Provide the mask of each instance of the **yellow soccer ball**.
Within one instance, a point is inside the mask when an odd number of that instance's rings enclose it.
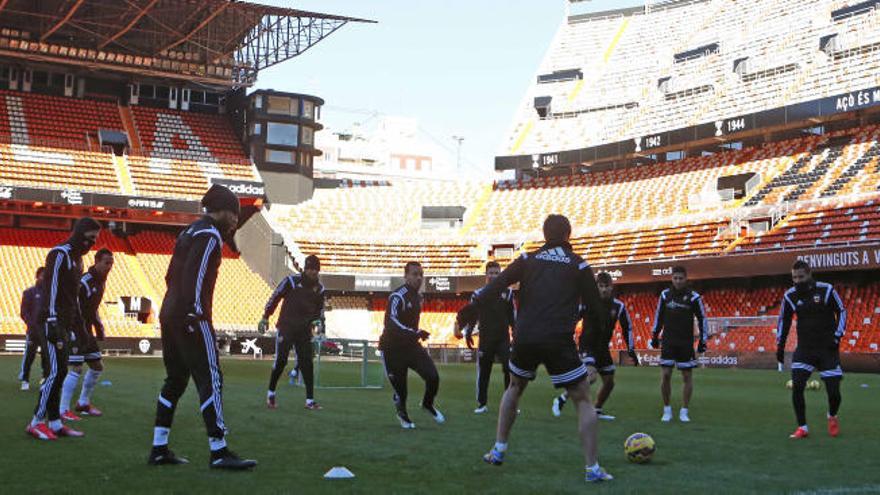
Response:
[[[655,443],[652,437],[645,433],[634,433],[627,438],[624,445],[626,458],[631,462],[641,464],[646,463],[650,461],[656,449]]]

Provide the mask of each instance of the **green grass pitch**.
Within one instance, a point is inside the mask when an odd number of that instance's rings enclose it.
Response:
[[[574,411],[567,407],[562,418],[551,417],[550,402],[555,393],[543,371],[527,391],[510,443],[507,462],[501,468],[483,464],[479,457],[492,445],[501,388],[498,367],[493,375],[490,415],[474,416],[474,365],[440,366],[441,386],[438,404],[449,420],[438,426],[416,406],[422,390],[421,381],[411,373],[410,411],[418,429],[403,432],[395,419],[388,386],[381,390],[319,390],[317,398],[325,408],[317,412],[303,410],[303,389],[285,384],[279,388],[279,409],[270,412],[263,404],[271,361],[225,360],[225,410],[231,448],[261,463],[252,473],[213,472],[207,468],[207,444],[192,385],[180,404],[171,437],[172,449],[193,461],[189,466],[155,468],[144,464],[151,442],[155,400],[164,375],[160,359],[107,358],[104,378],[113,385],[97,387],[93,401],[106,412],[103,418],[87,418],[77,425],[87,437],[39,443],[23,433],[35,403],[36,391],[19,392],[14,378],[20,359],[0,356],[3,406],[0,410],[0,493],[382,493],[534,493],[880,493],[877,445],[880,438],[880,376],[849,374],[843,382],[842,435],[833,440],[825,432],[825,390],[807,393],[811,438],[798,442],[786,438],[794,426],[786,375],[769,371],[729,370],[696,370],[691,424],[661,424],[657,368],[626,368],[618,371],[618,386],[606,407],[619,420],[600,424],[600,461],[617,479],[603,486],[585,485]],[[633,465],[624,460],[622,444],[628,434],[641,431],[653,435],[659,450],[649,465]],[[333,466],[346,466],[357,475],[353,480],[324,481],[321,475]],[[324,378],[353,373],[353,367],[322,364]],[[680,378],[675,376],[674,397],[680,397]]]

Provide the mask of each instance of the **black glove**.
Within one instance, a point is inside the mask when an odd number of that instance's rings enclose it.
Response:
[[[417,331],[417,337],[421,340],[426,340],[430,337],[430,333],[421,329]]]
[[[472,335],[470,333],[466,333],[465,336],[466,343],[468,348],[472,350],[474,348],[474,344]]]
[[[479,315],[477,305],[470,303],[463,307],[457,314],[456,321],[460,330],[468,327],[472,328],[476,326],[477,320]]]
[[[705,341],[702,340],[698,342],[697,351],[699,353],[705,353],[706,351],[707,345]]]
[[[658,337],[654,336],[650,341],[650,345],[652,349],[658,349],[660,346],[660,341]]]
[[[105,337],[105,329],[102,323],[96,323],[95,326],[95,332],[96,340],[99,341],[103,341]]]
[[[56,318],[50,318],[46,320],[47,332],[47,340],[51,342],[57,342],[63,340],[64,336]]]
[[[199,323],[204,319],[202,315],[198,315],[194,313],[188,313],[185,318],[185,325],[188,332],[191,333],[195,332],[199,327]]]
[[[785,356],[785,352],[784,347],[778,347],[776,353],[776,357],[778,362],[780,363],[784,363]]]
[[[638,357],[634,349],[630,349],[627,351],[627,355],[632,359],[634,366],[639,366],[639,362]]]

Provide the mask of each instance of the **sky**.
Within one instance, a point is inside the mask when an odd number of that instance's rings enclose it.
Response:
[[[417,118],[421,131],[454,154],[456,146],[453,136],[462,136],[462,168],[472,173],[489,173],[493,168],[493,159],[509,129],[516,110],[565,15],[565,0],[442,0],[438,1],[386,0],[256,0],[260,3],[376,20],[377,24],[349,23],[298,57],[261,72],[256,87],[318,95],[327,101],[322,113],[323,124],[340,131],[378,114]],[[633,0],[594,0],[577,5],[578,12],[605,10],[643,4]]]

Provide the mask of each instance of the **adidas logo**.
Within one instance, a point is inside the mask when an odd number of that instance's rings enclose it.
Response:
[[[565,252],[562,248],[556,247],[539,253],[536,258],[541,260],[562,263],[570,263],[571,259],[567,256]]]

